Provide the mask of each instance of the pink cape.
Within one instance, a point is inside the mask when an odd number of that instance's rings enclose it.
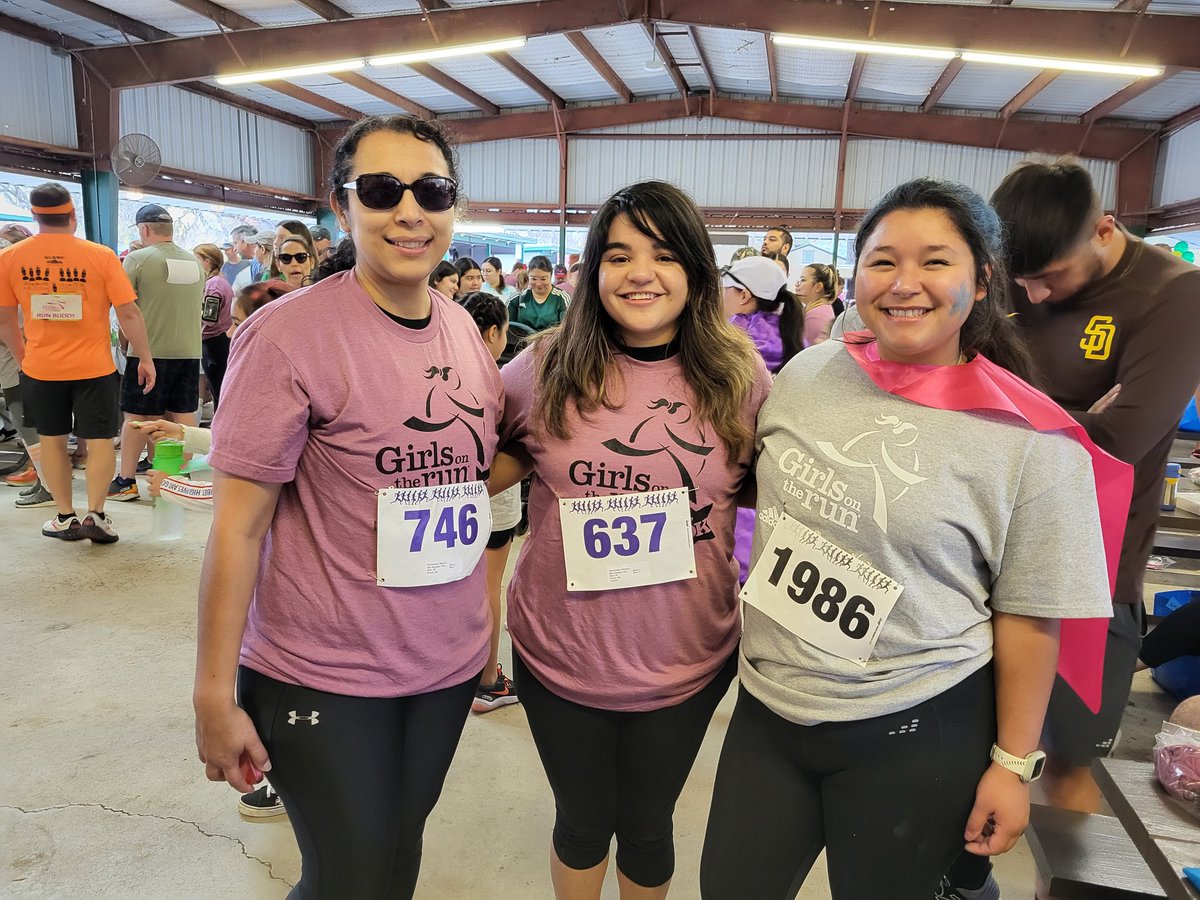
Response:
[[[980,355],[961,366],[919,366],[881,360],[872,333],[859,330],[845,335],[847,350],[878,388],[930,408],[959,411],[978,410],[998,411],[1015,415],[1037,431],[1067,431],[1087,450],[1091,458],[1108,572],[1110,594],[1115,588],[1118,564],[1128,515],[1134,469],[1096,446],[1083,427],[1054,401],[1013,374]],[[1103,664],[1109,620],[1105,618],[1061,620],[1058,672],[1094,714],[1101,705]]]

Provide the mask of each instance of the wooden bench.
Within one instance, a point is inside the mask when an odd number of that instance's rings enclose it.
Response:
[[[1087,814],[1034,804],[1026,836],[1037,867],[1037,900],[1147,900],[1166,897],[1157,880],[1140,855],[1120,822],[1115,817]]]

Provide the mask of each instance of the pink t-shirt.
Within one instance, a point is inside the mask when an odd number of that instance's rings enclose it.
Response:
[[[570,416],[568,441],[549,438],[535,421],[534,351],[526,351],[502,369],[507,400],[501,439],[522,445],[535,461],[529,500],[530,533],[521,551],[509,589],[509,629],[514,647],[537,678],[560,697],[591,707],[622,711],[644,711],[675,705],[703,689],[738,645],[739,632],[737,567],[732,561],[735,496],[751,463],[752,445],[732,461],[711,428],[693,418],[690,392],[677,359],[644,363],[623,355],[617,356],[619,410],[600,409],[586,418]],[[693,486],[691,505],[697,578],[665,584],[600,592],[568,592],[557,500]],[[772,380],[757,354],[754,386],[742,406],[743,420],[751,432]]]
[[[804,330],[803,341],[806,349],[828,338],[835,318],[832,304],[824,303],[805,312]]]
[[[495,451],[504,391],[497,370],[469,313],[431,290],[432,317],[425,329],[410,329],[388,318],[348,271],[293,293],[257,311],[236,334],[213,432],[212,467],[241,478],[284,484],[263,550],[240,662],[277,680],[341,694],[369,697],[409,696],[455,685],[478,675],[487,659],[490,627],[483,562],[465,579],[444,585],[414,588],[379,587],[376,583],[376,490],[485,480]]]

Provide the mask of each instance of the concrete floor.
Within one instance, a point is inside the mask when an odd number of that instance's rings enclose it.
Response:
[[[149,502],[110,505],[121,539],[116,545],[65,544],[40,536],[40,526],[53,509],[16,510],[16,489],[0,487],[0,622],[6,651],[0,666],[0,897],[283,898],[299,876],[299,856],[286,818],[254,822],[238,816],[233,789],[207,782],[195,755],[191,701],[198,573],[209,519],[189,513],[184,539],[171,544],[153,541]],[[429,822],[419,897],[518,900],[551,897],[546,860],[554,807],[519,705],[470,719],[439,805]],[[671,896],[696,899],[698,862],[717,757],[732,707],[732,690],[718,711],[676,813],[677,872]],[[1138,677],[1120,755],[1147,759],[1155,730],[1170,705],[1145,676]],[[1033,897],[1034,865],[1024,842],[997,862],[998,877],[1008,900]],[[830,896],[820,860],[799,896],[806,900]],[[82,471],[75,480],[77,502],[84,508]],[[604,898],[618,896],[611,870]],[[510,659],[506,640],[500,658]]]

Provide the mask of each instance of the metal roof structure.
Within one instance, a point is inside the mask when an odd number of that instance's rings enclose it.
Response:
[[[890,138],[1019,151],[1068,152],[1123,163],[1125,188],[1153,182],[1158,141],[1200,119],[1200,0],[967,0],[923,2],[867,0],[555,0],[238,0],[0,0],[0,30],[58,46],[79,61],[89,85],[103,93],[175,84],[318,133],[325,151],[345,122],[365,114],[399,112],[449,120],[462,142],[563,137],[703,117],[851,139]],[[1163,65],[1161,77],[1140,78],[1034,69],[777,45],[773,32],[837,39]],[[515,37],[527,37],[525,46],[507,52],[219,87],[214,76]]]

